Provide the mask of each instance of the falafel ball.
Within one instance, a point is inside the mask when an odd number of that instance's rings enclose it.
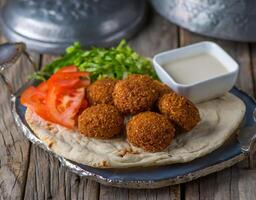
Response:
[[[116,108],[112,105],[103,104],[99,104],[99,105],[92,106],[84,110],[80,116],[79,114],[78,121],[78,129],[80,133],[88,137],[92,137],[104,139],[109,139],[119,135],[123,127],[124,119],[123,117]]]
[[[153,79],[146,75],[140,75],[136,74],[134,75],[130,75],[124,80],[119,81],[115,86],[113,94],[114,105],[118,108],[119,111],[125,114],[136,114],[140,112],[146,111],[151,109],[158,97],[158,93],[153,85]]]
[[[105,104],[109,104],[114,105],[112,95],[115,85],[117,82],[117,80],[111,79],[101,79],[103,80],[98,80],[91,84],[87,89],[87,96],[90,105]]]
[[[170,87],[165,84],[160,82],[161,81],[155,80],[154,79],[153,84],[154,86],[157,91],[158,91],[159,97],[164,96],[162,95],[167,94],[173,92],[173,91]]]
[[[145,150],[146,151],[152,152],[156,152],[161,151],[168,147],[171,143],[175,133],[175,129],[171,122],[170,122],[166,116],[156,113],[148,111],[147,111],[134,116],[128,123],[126,128],[128,141],[132,144]]]
[[[173,122],[180,128],[185,131],[189,131],[195,127],[200,120],[200,115],[198,110],[194,104],[186,98],[173,92],[173,93],[164,94],[159,100],[158,103],[158,107],[161,113],[167,115],[170,119]]]

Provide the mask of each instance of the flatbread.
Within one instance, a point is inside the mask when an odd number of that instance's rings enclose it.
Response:
[[[208,154],[218,148],[235,132],[242,120],[245,112],[245,105],[238,97],[228,93],[219,98],[196,105],[200,112],[201,122],[190,132],[177,135],[170,146],[164,151],[155,153],[145,152],[143,149],[135,147],[128,143],[125,137],[105,140],[85,137],[78,132],[63,127],[59,125],[48,122],[44,120],[28,109],[27,109],[25,118],[37,137],[43,141],[53,152],[70,160],[90,166],[102,168],[121,168],[153,166],[187,162]]]

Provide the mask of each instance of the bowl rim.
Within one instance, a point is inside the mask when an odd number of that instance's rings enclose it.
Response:
[[[230,76],[235,77],[236,80],[238,78],[237,77],[239,69],[239,65],[224,49],[214,42],[208,41],[204,41],[182,47],[165,51],[161,52],[157,54],[153,57],[153,64],[155,71],[156,71],[160,70],[162,74],[170,80],[171,84],[179,88],[188,88],[197,86],[205,83],[223,79]],[[229,70],[227,70],[227,73],[221,75],[217,75],[202,81],[198,81],[193,83],[187,84],[177,82],[164,68],[159,62],[158,60],[163,56],[174,54],[178,52],[187,51],[190,49],[194,48],[198,48],[201,46],[210,46],[215,49],[219,50],[223,55],[233,63],[233,69]],[[182,56],[182,58],[188,57],[186,56]],[[234,83],[231,87],[231,89],[234,85]],[[181,59],[180,57],[176,60]],[[160,75],[157,72],[158,76]],[[226,69],[230,69],[230,66],[229,68]]]

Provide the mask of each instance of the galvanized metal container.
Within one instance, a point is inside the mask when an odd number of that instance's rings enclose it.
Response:
[[[244,1],[240,0],[175,0],[150,0],[154,8],[163,16],[172,22],[191,31],[204,35],[210,36],[218,38],[232,40],[241,41],[256,42],[256,0],[248,0]]]
[[[21,41],[26,43],[29,49],[42,53],[63,53],[66,47],[78,40],[84,47],[97,46],[110,46],[118,42],[123,38],[130,38],[134,33],[140,29],[144,22],[146,11],[146,4],[145,0],[136,1],[136,0],[125,1],[115,0],[58,0],[44,0],[40,1],[36,0],[8,0],[0,11],[0,20],[1,28],[6,36],[12,41]]]

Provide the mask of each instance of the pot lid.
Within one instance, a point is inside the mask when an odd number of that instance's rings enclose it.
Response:
[[[3,31],[8,38],[13,41],[22,41],[26,43],[29,49],[35,50],[41,53],[49,52],[52,53],[62,53],[64,49],[75,41],[79,41],[84,47],[95,46],[102,46],[106,47],[117,43],[120,39],[132,36],[143,24],[146,12],[146,2],[143,0],[138,1],[136,0],[123,1],[117,0],[70,0],[66,1],[62,0],[45,0],[41,1],[33,0],[8,0],[2,9],[1,16],[1,23]]]

